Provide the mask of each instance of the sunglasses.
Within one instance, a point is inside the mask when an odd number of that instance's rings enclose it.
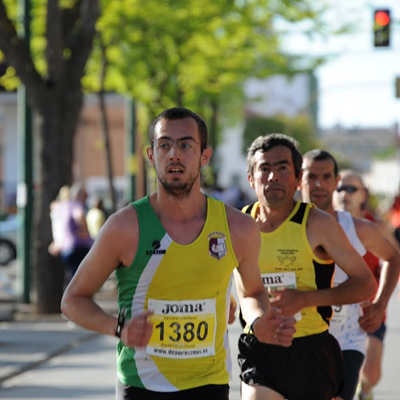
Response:
[[[361,189],[361,188],[351,185],[344,185],[337,188],[337,192],[341,193],[339,192],[345,191],[345,192],[350,194],[354,193],[359,190]]]

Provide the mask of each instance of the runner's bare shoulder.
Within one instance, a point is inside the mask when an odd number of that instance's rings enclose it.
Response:
[[[136,210],[133,205],[127,205],[110,216],[102,228],[98,237],[96,240],[101,243],[110,248],[114,248],[121,256],[123,261],[132,260],[136,251],[139,239],[139,225]]]
[[[260,235],[258,227],[254,219],[250,215],[242,213],[242,212],[228,205],[225,205],[226,213],[232,241],[235,246],[235,241],[240,241],[241,243],[258,239]]]

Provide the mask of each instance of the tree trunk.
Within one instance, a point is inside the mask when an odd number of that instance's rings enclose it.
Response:
[[[111,148],[110,139],[110,132],[109,127],[106,110],[106,106],[104,93],[103,89],[98,93],[100,110],[102,131],[105,148],[106,161],[107,171],[107,175],[112,204],[112,214],[116,211],[117,207],[116,196],[113,181],[113,169]]]
[[[40,177],[36,180],[39,184],[35,198],[35,214],[32,249],[34,280],[37,291],[37,306],[40,313],[59,312],[62,292],[63,271],[59,262],[48,254],[48,247],[52,239],[50,215],[50,204],[55,198],[60,188],[66,184],[71,184],[72,177],[73,139],[83,99],[81,81],[92,46],[96,22],[99,15],[99,0],[78,0],[70,7],[61,6],[57,0],[47,1],[46,26],[45,31],[46,45],[44,53],[47,69],[45,75],[41,75],[31,57],[29,38],[18,37],[15,24],[9,17],[3,0],[0,0],[0,47],[8,64],[14,68],[20,80],[25,85],[30,104],[40,119],[39,137],[40,159]],[[68,48],[68,57],[65,53]]]
[[[107,175],[108,179],[109,189],[111,197],[112,203],[112,213],[116,212],[117,206],[116,195],[113,182],[113,178],[114,176],[113,171],[112,156],[110,140],[110,133],[109,126],[106,109],[105,94],[105,80],[107,71],[108,63],[106,51],[106,48],[103,42],[101,35],[99,35],[101,52],[102,56],[101,60],[100,89],[98,95],[101,119],[101,123],[106,156]]]
[[[52,240],[50,213],[50,204],[56,197],[60,188],[64,185],[72,183],[72,173],[71,168],[73,157],[73,140],[82,103],[82,94],[80,90],[70,94],[49,92],[46,101],[47,106],[40,113],[39,137],[40,165],[39,183],[35,199],[35,210],[33,250],[34,281],[37,295],[37,312],[42,313],[60,313],[60,303],[63,290],[64,271],[61,261],[49,254],[48,247]]]

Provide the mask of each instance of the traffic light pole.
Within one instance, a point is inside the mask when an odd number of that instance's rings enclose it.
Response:
[[[32,118],[32,112],[27,100],[26,90],[24,86],[20,85],[18,92],[18,123],[19,171],[17,193],[18,218],[19,224],[18,247],[18,290],[23,303],[30,304],[30,259],[31,235],[33,208],[33,151]],[[23,26],[23,35],[29,48],[30,45],[30,0],[19,0],[20,11],[22,16]]]

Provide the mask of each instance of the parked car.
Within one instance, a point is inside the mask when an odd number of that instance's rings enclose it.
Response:
[[[17,215],[9,215],[4,221],[0,221],[0,265],[5,265],[9,264],[12,260],[16,259],[17,253],[17,244],[18,224]]]

